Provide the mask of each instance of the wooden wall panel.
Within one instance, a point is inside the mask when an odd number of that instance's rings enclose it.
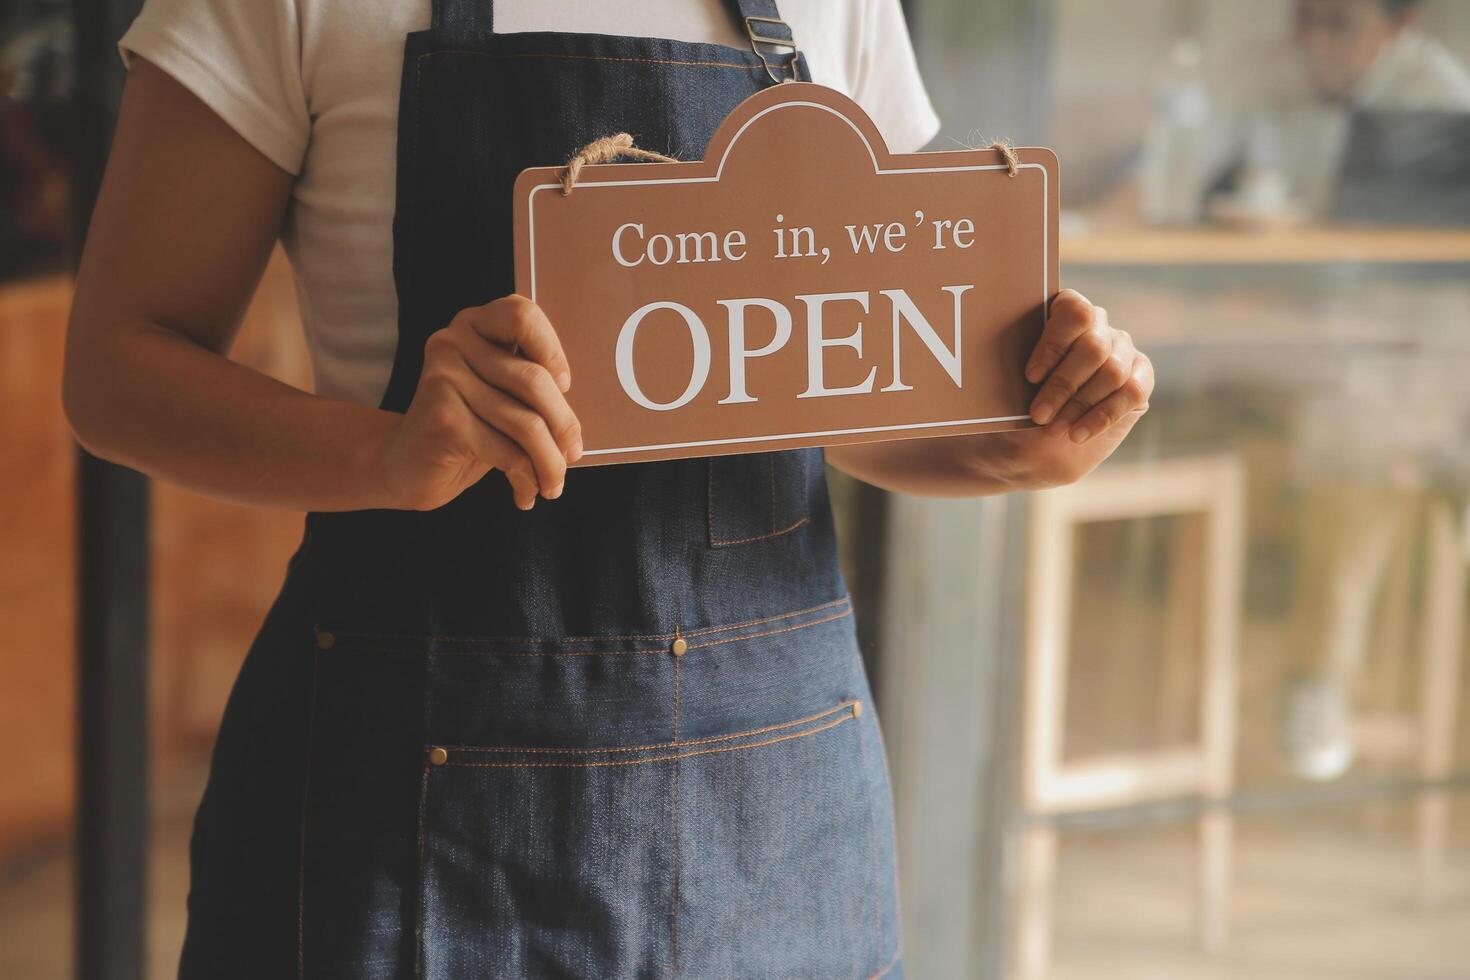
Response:
[[[75,445],[66,426],[58,397],[70,285],[64,277],[0,284],[0,864],[11,862],[37,843],[66,841],[74,794],[74,508]],[[300,537],[301,514],[240,508],[157,484],[155,488],[152,695],[155,773],[162,780],[181,762],[206,755],[234,674],[281,580],[285,563]],[[279,251],[270,263],[232,356],[290,383],[309,388],[309,371],[289,268]]]

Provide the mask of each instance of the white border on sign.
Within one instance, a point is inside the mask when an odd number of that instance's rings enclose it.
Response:
[[[577,185],[580,192],[596,188],[642,185],[719,182],[730,152],[747,129],[766,114],[783,108],[804,107],[820,109],[835,115],[854,130],[867,148],[878,175],[973,172],[1009,169],[1006,164],[920,168],[884,169],[879,164],[875,150],[860,127],[838,109],[821,103],[805,101],[780,102],[757,113],[740,128],[727,145],[714,176],[641,180],[593,181]],[[592,456],[814,438],[854,434],[931,429],[981,424],[1025,421],[1030,415],[1021,415],[829,430],[587,450],[582,455]],[[1043,281],[1042,318],[1044,323],[1051,294],[1049,274],[1049,235],[1050,201],[1049,174],[1043,165],[1031,163],[1019,165],[1018,170],[1040,170],[1043,178],[1042,211]],[[528,223],[531,301],[537,302],[535,223],[535,195],[544,190],[561,189],[561,183],[545,183],[532,187],[528,196]]]

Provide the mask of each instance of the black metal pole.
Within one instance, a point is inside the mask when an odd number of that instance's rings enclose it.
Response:
[[[78,779],[76,893],[76,976],[82,980],[143,980],[145,964],[149,738],[148,734],[149,486],[144,476],[79,451],[77,494]],[[113,44],[139,7],[138,0],[73,0],[76,80],[73,159],[76,242],[83,240],[108,152],[124,75]]]
[[[149,489],[146,480],[136,473],[84,453],[79,452],[78,507],[78,632],[79,644],[76,976],[82,980],[143,980],[146,921],[146,865],[148,821],[148,707],[147,690]]]

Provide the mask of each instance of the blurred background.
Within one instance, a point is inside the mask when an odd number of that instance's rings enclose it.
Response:
[[[982,145],[995,138],[1055,146],[1063,162],[1063,281],[1094,298],[1154,357],[1160,381],[1151,412],[1116,458],[1077,488],[979,501],[933,502],[899,498],[834,478],[848,571],[889,748],[897,811],[909,974],[920,978],[1470,979],[1470,702],[1464,663],[1470,440],[1470,3],[1442,0],[913,0],[906,4],[920,62],[946,128],[930,149]],[[172,977],[182,934],[189,827],[223,700],[300,534],[300,515],[244,510],[199,499],[78,456],[57,397],[71,264],[105,149],[121,75],[114,48],[136,0],[9,0],[0,19],[0,626],[0,978]],[[304,388],[310,382],[289,267],[278,254],[266,273],[234,356]]]

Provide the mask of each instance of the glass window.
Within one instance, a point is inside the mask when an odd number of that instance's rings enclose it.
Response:
[[[910,11],[922,67],[947,126],[933,148],[1000,137],[1057,148],[1063,171],[1063,284],[1086,292],[1155,359],[1159,382],[1150,414],[1115,458],[1077,488],[963,505],[894,500],[887,539],[894,561],[883,625],[882,707],[894,761],[910,969],[921,976],[1189,977],[1448,976],[1462,972],[1470,949],[1470,706],[1463,662],[1470,446],[1470,192],[1470,4],[1382,0],[915,0]]]

